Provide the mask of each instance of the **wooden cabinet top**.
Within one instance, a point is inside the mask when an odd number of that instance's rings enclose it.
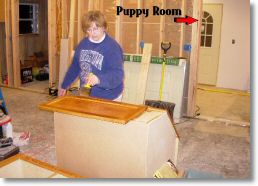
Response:
[[[120,124],[125,124],[129,121],[141,115],[147,108],[147,106],[141,105],[136,105],[118,102],[99,99],[80,96],[63,96],[48,102],[39,105],[39,108],[45,110],[64,113],[88,118],[93,118],[113,122]]]

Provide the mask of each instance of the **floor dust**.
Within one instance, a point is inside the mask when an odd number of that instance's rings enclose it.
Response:
[[[234,126],[228,125],[223,122],[212,122],[202,121],[198,121],[194,128],[195,130],[201,132],[205,132],[217,134],[226,135],[237,137],[248,137],[250,136],[249,132],[250,128],[248,127]]]

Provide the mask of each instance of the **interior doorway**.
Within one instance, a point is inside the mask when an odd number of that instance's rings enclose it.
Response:
[[[223,5],[221,4],[203,4],[203,15],[201,31],[201,43],[199,59],[198,72],[198,83],[201,84],[212,85],[216,86],[219,61],[220,48],[221,32],[221,23],[222,19]]]
[[[20,0],[19,3],[19,54],[20,60],[21,80],[21,84],[20,88],[40,92],[48,92],[49,80],[48,52],[48,0]]]

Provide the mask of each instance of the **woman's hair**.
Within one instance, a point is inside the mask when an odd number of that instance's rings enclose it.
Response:
[[[94,11],[90,11],[83,15],[81,25],[82,23],[82,26],[83,32],[87,33],[87,31],[91,25],[92,22],[95,22],[96,26],[101,27],[103,27],[106,31],[107,26],[107,22],[103,13],[97,10],[92,10]]]

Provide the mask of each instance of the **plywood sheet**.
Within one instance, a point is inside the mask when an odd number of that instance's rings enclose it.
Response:
[[[143,113],[147,108],[147,106],[141,105],[136,105],[117,102],[93,98],[89,98],[81,96],[64,96],[51,101],[40,105],[39,108],[45,110],[64,113],[84,117],[93,118],[101,120],[109,121],[121,124],[125,124],[129,121],[137,117]]]

